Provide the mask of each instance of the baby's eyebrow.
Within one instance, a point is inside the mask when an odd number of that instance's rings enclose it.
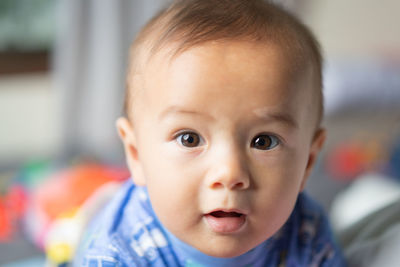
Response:
[[[262,109],[254,110],[255,114],[264,121],[271,122],[280,122],[292,128],[296,129],[298,128],[298,124],[294,118],[289,113],[281,112],[273,112]],[[192,115],[196,115],[205,117],[211,120],[215,120],[215,118],[208,114],[199,111],[193,110],[189,110],[179,106],[175,105],[169,107],[162,112],[159,116],[160,121],[171,115],[175,114]]]
[[[297,122],[293,117],[293,116],[288,113],[282,112],[271,112],[260,109],[261,110],[255,110],[254,112],[257,116],[266,121],[276,121],[281,122],[292,128],[298,129],[297,128],[299,127]]]
[[[212,115],[207,114],[194,110],[189,110],[179,106],[175,106],[175,105],[169,107],[162,112],[161,113],[159,116],[159,120],[163,120],[164,118],[169,116],[173,114],[177,114],[177,113],[189,115],[198,115],[206,117],[211,120],[214,120],[214,117],[210,116]]]

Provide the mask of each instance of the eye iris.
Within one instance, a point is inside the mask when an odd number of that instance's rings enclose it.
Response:
[[[183,135],[182,136],[182,140],[181,140],[183,145],[189,147],[194,147],[198,145],[199,143],[199,138],[196,134],[188,133]]]
[[[253,146],[258,149],[266,149],[270,148],[270,147],[272,143],[271,137],[264,135],[263,136],[259,136],[254,140],[254,144]]]

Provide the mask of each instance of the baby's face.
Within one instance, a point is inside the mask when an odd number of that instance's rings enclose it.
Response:
[[[183,241],[209,255],[220,257],[233,257],[244,253],[270,237],[285,223],[293,209],[298,194],[302,189],[323,141],[323,134],[315,134],[314,119],[310,119],[310,105],[317,105],[311,102],[311,71],[306,70],[295,79],[291,76],[290,65],[278,49],[270,45],[239,42],[209,43],[188,50],[170,61],[161,53],[155,56],[140,79],[142,87],[135,95],[136,99],[131,132],[125,119],[118,123],[135,181],[147,186],[153,207],[159,219],[169,231]]]

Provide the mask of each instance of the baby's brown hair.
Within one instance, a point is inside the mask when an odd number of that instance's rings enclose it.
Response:
[[[157,15],[153,17],[139,33],[131,47],[124,110],[129,119],[133,100],[133,92],[137,89],[133,77],[140,72],[153,55],[168,44],[173,44],[171,52],[172,57],[190,48],[211,41],[225,41],[236,40],[277,44],[288,57],[293,68],[297,71],[305,69],[310,63],[313,71],[314,81],[313,97],[318,106],[316,110],[317,126],[321,122],[323,115],[322,78],[322,58],[318,42],[308,28],[301,23],[295,16],[270,1],[256,0],[175,0],[170,6],[161,10]]]

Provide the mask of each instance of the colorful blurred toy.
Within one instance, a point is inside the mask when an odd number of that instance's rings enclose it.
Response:
[[[77,211],[60,217],[52,222],[49,228],[44,242],[45,250],[47,257],[47,266],[63,266],[72,262],[78,245],[79,244],[86,227],[89,222],[93,217],[117,191],[121,184],[120,182],[107,182],[96,190],[84,203]]]
[[[51,173],[53,167],[49,160],[37,160],[26,162],[19,170],[0,173],[0,242],[9,242],[17,231],[21,231],[21,222],[24,217],[31,189],[35,187],[35,185],[43,182],[47,178],[49,173]]]
[[[91,217],[104,203],[112,194],[119,185],[129,177],[129,173],[127,169],[96,164],[82,164],[59,172],[55,173],[41,183],[38,183],[31,193],[29,205],[25,217],[26,230],[28,235],[37,246],[45,250],[50,261],[55,267],[70,260],[81,233],[87,222]]]

